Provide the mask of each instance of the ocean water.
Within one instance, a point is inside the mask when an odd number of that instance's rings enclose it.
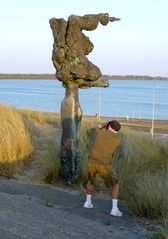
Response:
[[[110,80],[110,86],[107,88],[101,88],[79,89],[79,95],[80,103],[84,114],[89,115],[101,114],[99,115],[103,116],[151,119],[153,114],[155,119],[159,119],[168,120],[168,81],[140,80]],[[61,82],[50,80],[0,80],[0,103],[16,107],[17,108],[22,108],[52,112],[59,112],[61,101],[64,97],[65,90],[62,86]]]

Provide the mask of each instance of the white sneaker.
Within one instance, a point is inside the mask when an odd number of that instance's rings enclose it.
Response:
[[[122,217],[123,213],[118,210],[111,210],[110,215],[120,217]]]
[[[93,204],[90,202],[89,204],[87,201],[85,202],[83,207],[86,208],[93,208]]]

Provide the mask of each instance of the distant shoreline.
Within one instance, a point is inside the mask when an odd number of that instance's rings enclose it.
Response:
[[[39,80],[56,80],[56,78],[54,74],[6,74],[0,73],[0,80],[32,80],[30,79]],[[107,79],[110,80],[163,80],[168,81],[168,77],[156,76],[138,75],[103,75],[102,77]]]

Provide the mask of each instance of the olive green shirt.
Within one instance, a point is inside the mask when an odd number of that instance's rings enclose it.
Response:
[[[93,147],[91,155],[91,160],[97,161],[97,163],[108,165],[112,164],[112,156],[116,149],[118,147],[120,143],[120,139],[117,133],[115,133],[109,130],[103,130],[98,129],[97,132],[97,136],[94,144]]]

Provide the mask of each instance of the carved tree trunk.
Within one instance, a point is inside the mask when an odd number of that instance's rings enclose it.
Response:
[[[80,127],[82,116],[82,112],[81,108],[79,104],[78,93],[78,86],[75,84],[70,84],[72,85],[66,87],[65,97],[61,103],[61,118],[62,128],[61,149],[61,177],[65,183],[69,184],[73,183],[75,179],[79,176],[81,166],[80,163]]]

